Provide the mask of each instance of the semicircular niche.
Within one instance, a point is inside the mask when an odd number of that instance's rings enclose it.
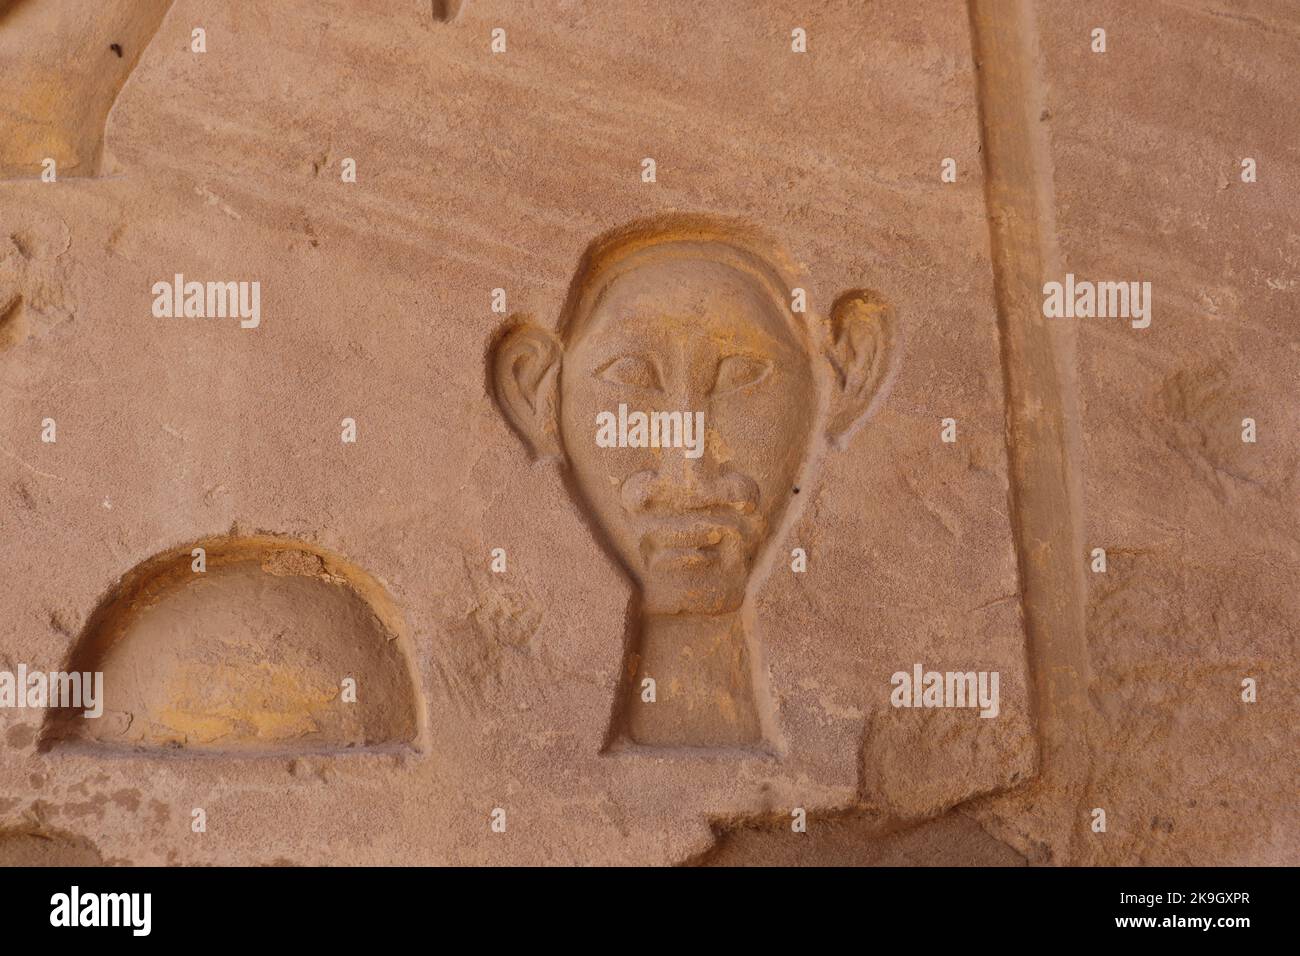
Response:
[[[404,626],[392,600],[376,580],[338,556],[299,540],[262,535],[205,539],[158,555],[134,567],[103,599],[90,618],[65,668],[71,672],[102,672],[103,714],[88,719],[83,708],[50,710],[42,739],[43,749],[73,744],[115,749],[239,755],[319,753],[418,745],[420,712]],[[196,548],[203,548],[205,569],[196,571]]]

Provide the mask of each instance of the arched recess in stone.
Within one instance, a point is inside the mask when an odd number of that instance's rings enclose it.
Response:
[[[339,556],[300,540],[267,535],[212,537],[156,555],[133,568],[107,594],[90,617],[65,667],[67,672],[102,673],[103,716],[87,718],[83,707],[49,710],[41,749],[68,747],[195,754],[268,755],[418,748],[423,720],[404,622],[388,592],[374,578]],[[204,570],[195,570],[200,547]]]

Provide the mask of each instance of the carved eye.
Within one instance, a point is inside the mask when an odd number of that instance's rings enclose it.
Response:
[[[723,358],[719,364],[714,385],[712,390],[713,394],[720,394],[760,382],[770,373],[772,366],[768,361],[741,355],[731,355]]]
[[[657,390],[662,390],[659,374],[653,362],[644,356],[632,354],[620,357],[609,362],[597,372],[597,376],[604,381],[617,385]]]

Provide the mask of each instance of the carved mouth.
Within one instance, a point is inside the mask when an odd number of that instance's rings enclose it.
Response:
[[[709,521],[705,522],[694,521],[688,524],[677,523],[648,530],[641,539],[641,552],[645,567],[653,569],[686,569],[720,564],[729,544],[739,546],[741,537],[739,529],[733,525]]]

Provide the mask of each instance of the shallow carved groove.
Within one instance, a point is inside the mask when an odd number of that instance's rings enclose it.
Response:
[[[1074,384],[1069,372],[1070,346],[1062,331],[1045,323],[1040,305],[1043,277],[1056,270],[1055,217],[1050,152],[1043,123],[1046,107],[1044,87],[1038,73],[1035,10],[1022,0],[1005,3],[970,0],[969,10],[980,110],[986,196],[1007,401],[1008,456],[1011,469],[1010,505],[1023,593],[1022,600],[1033,680],[1035,718],[1043,755],[1043,786],[1063,787],[1073,794],[1079,782],[1089,665],[1084,631],[1081,490]],[[1058,809],[1057,831],[1077,840],[1078,828]],[[1069,813],[1069,802],[1058,804]]]

